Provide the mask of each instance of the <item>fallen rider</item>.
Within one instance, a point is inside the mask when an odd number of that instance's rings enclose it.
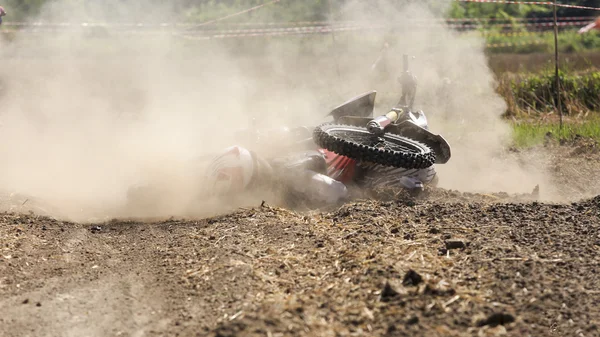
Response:
[[[415,193],[422,191],[426,185],[437,185],[437,177],[434,165],[421,169],[412,169],[400,168],[360,161],[319,148],[315,144],[314,149],[295,152],[270,159],[263,158],[255,152],[240,146],[233,146],[226,149],[212,160],[206,172],[203,187],[208,189],[209,194],[214,196],[228,198],[242,193],[274,188],[285,193],[287,197],[296,197],[316,205],[336,203],[349,198],[349,189],[353,187],[363,190],[383,187],[406,189]],[[421,121],[424,121],[423,127],[428,128],[423,114]]]
[[[349,197],[348,187],[352,186],[362,189],[372,189],[380,187],[393,188],[402,188],[419,193],[427,185],[436,186],[437,176],[433,165],[425,169],[413,170],[386,166],[358,161],[323,149],[299,153],[269,161],[259,157],[256,153],[239,146],[229,147],[211,163],[206,176],[205,185],[213,196],[228,197],[239,193],[268,188],[277,188],[292,196],[310,201],[315,204],[337,203]]]
[[[414,192],[423,191],[425,184],[436,185],[437,179],[434,162],[424,161],[422,157],[419,163],[381,161],[381,157],[388,157],[393,151],[385,146],[377,148],[376,153],[368,156],[361,156],[367,147],[354,139],[347,137],[352,126],[336,128],[343,133],[333,147],[317,137],[321,146],[333,149],[336,145],[346,157],[319,147],[316,143],[309,142],[308,150],[300,151],[280,151],[287,154],[269,160],[241,146],[230,147],[212,161],[205,176],[205,186],[210,194],[219,196],[232,197],[242,192],[275,187],[283,191],[285,196],[297,197],[314,204],[336,203],[349,198],[349,187],[356,187],[360,189],[393,188],[403,188]],[[343,119],[351,123],[351,119],[363,121],[357,125],[377,126],[368,133],[383,139],[384,128],[392,123],[396,125],[405,125],[418,134],[425,134],[428,142],[438,143],[438,147],[415,140],[412,145],[422,150],[421,145],[428,145],[436,156],[436,162],[445,163],[450,157],[450,148],[446,141],[440,136],[432,134],[428,131],[428,124],[424,112],[412,110],[417,86],[416,78],[408,69],[409,56],[404,54],[404,70],[398,79],[402,89],[402,95],[399,102],[388,114],[372,119],[376,91],[371,91],[354,98],[332,110],[329,115],[333,116],[336,123]],[[379,161],[379,163],[357,160],[352,158],[362,158]],[[351,134],[364,136],[363,132],[354,130]],[[273,140],[268,147],[279,142]],[[406,149],[405,143],[399,148]],[[317,134],[322,136],[321,129]],[[394,166],[381,165],[387,163]]]

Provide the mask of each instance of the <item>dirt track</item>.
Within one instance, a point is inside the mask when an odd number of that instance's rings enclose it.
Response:
[[[433,190],[422,199],[384,197],[347,204],[334,211],[303,214],[268,206],[242,210],[225,216],[199,220],[172,220],[155,223],[117,221],[99,224],[75,224],[32,215],[4,214],[0,216],[0,336],[289,336],[502,336],[600,336],[600,197],[571,204],[544,204],[521,199],[502,199],[502,195],[475,195]],[[588,185],[595,179],[598,155],[588,147],[583,160],[580,152],[577,160],[590,170]],[[574,150],[557,149],[560,166],[569,164]],[[569,180],[569,174],[556,174],[557,181]]]

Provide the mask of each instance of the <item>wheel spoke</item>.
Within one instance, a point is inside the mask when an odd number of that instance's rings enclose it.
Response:
[[[339,138],[372,147],[395,151],[413,153],[419,153],[419,149],[411,144],[403,141],[400,139],[390,137],[384,134],[383,136],[375,136],[367,131],[357,130],[337,129],[333,129],[329,131],[331,135],[337,136]]]
[[[385,133],[380,136],[376,136],[363,127],[327,123],[315,129],[313,134],[313,138],[318,145],[340,155],[347,156],[359,160],[392,167],[401,167],[405,169],[420,169],[425,168],[435,163],[435,154],[424,144],[406,137],[393,133]]]

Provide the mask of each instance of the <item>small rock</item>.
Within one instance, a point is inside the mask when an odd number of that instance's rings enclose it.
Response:
[[[406,324],[408,325],[412,325],[420,323],[419,322],[419,318],[417,316],[413,316],[411,317],[406,320]]]
[[[491,326],[504,325],[511,323],[515,321],[515,317],[513,315],[504,313],[495,313],[482,320],[478,320],[476,324],[480,327],[487,325]]]
[[[468,246],[469,242],[463,239],[449,239],[445,241],[446,250],[447,248],[448,250],[455,249],[460,249],[464,248]]]
[[[423,280],[422,276],[413,270],[409,270],[405,275],[402,284],[405,286],[415,286],[421,283]]]
[[[90,230],[92,233],[96,233],[101,231],[103,229],[99,226],[94,226],[90,228]]]
[[[438,228],[434,227],[432,227],[429,229],[429,233],[432,234],[439,234],[441,232]]]
[[[29,299],[24,299],[26,300],[23,300],[22,304],[28,304],[29,303]]]
[[[427,284],[428,285],[421,286],[419,289],[419,293],[422,294],[430,295],[435,296],[452,296],[456,294],[456,291],[453,289],[443,285],[438,286],[438,287]]]
[[[37,302],[36,305],[37,307],[41,307],[43,305],[39,302]]]
[[[388,283],[387,281],[381,293],[381,299],[384,301],[386,301],[400,294]]]

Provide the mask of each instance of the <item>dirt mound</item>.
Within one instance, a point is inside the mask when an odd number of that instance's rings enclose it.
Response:
[[[581,201],[577,203],[573,203],[573,205],[577,207],[580,211],[581,210],[588,208],[600,208],[600,195],[597,196],[589,199],[588,199]]]
[[[430,336],[503,335],[568,335],[575,332],[588,336],[599,334],[600,314],[596,305],[600,300],[600,280],[598,276],[600,241],[598,197],[578,203],[565,205],[537,203],[467,202],[451,203],[420,199],[354,202],[328,213],[302,214],[269,207],[242,210],[230,215],[195,221],[167,221],[158,223],[114,222],[91,225],[79,225],[33,216],[5,214],[0,217],[0,236],[3,242],[0,260],[0,307],[4,308],[0,326],[2,336],[64,334],[117,335],[151,334],[229,336],[292,336],[415,335]]]

